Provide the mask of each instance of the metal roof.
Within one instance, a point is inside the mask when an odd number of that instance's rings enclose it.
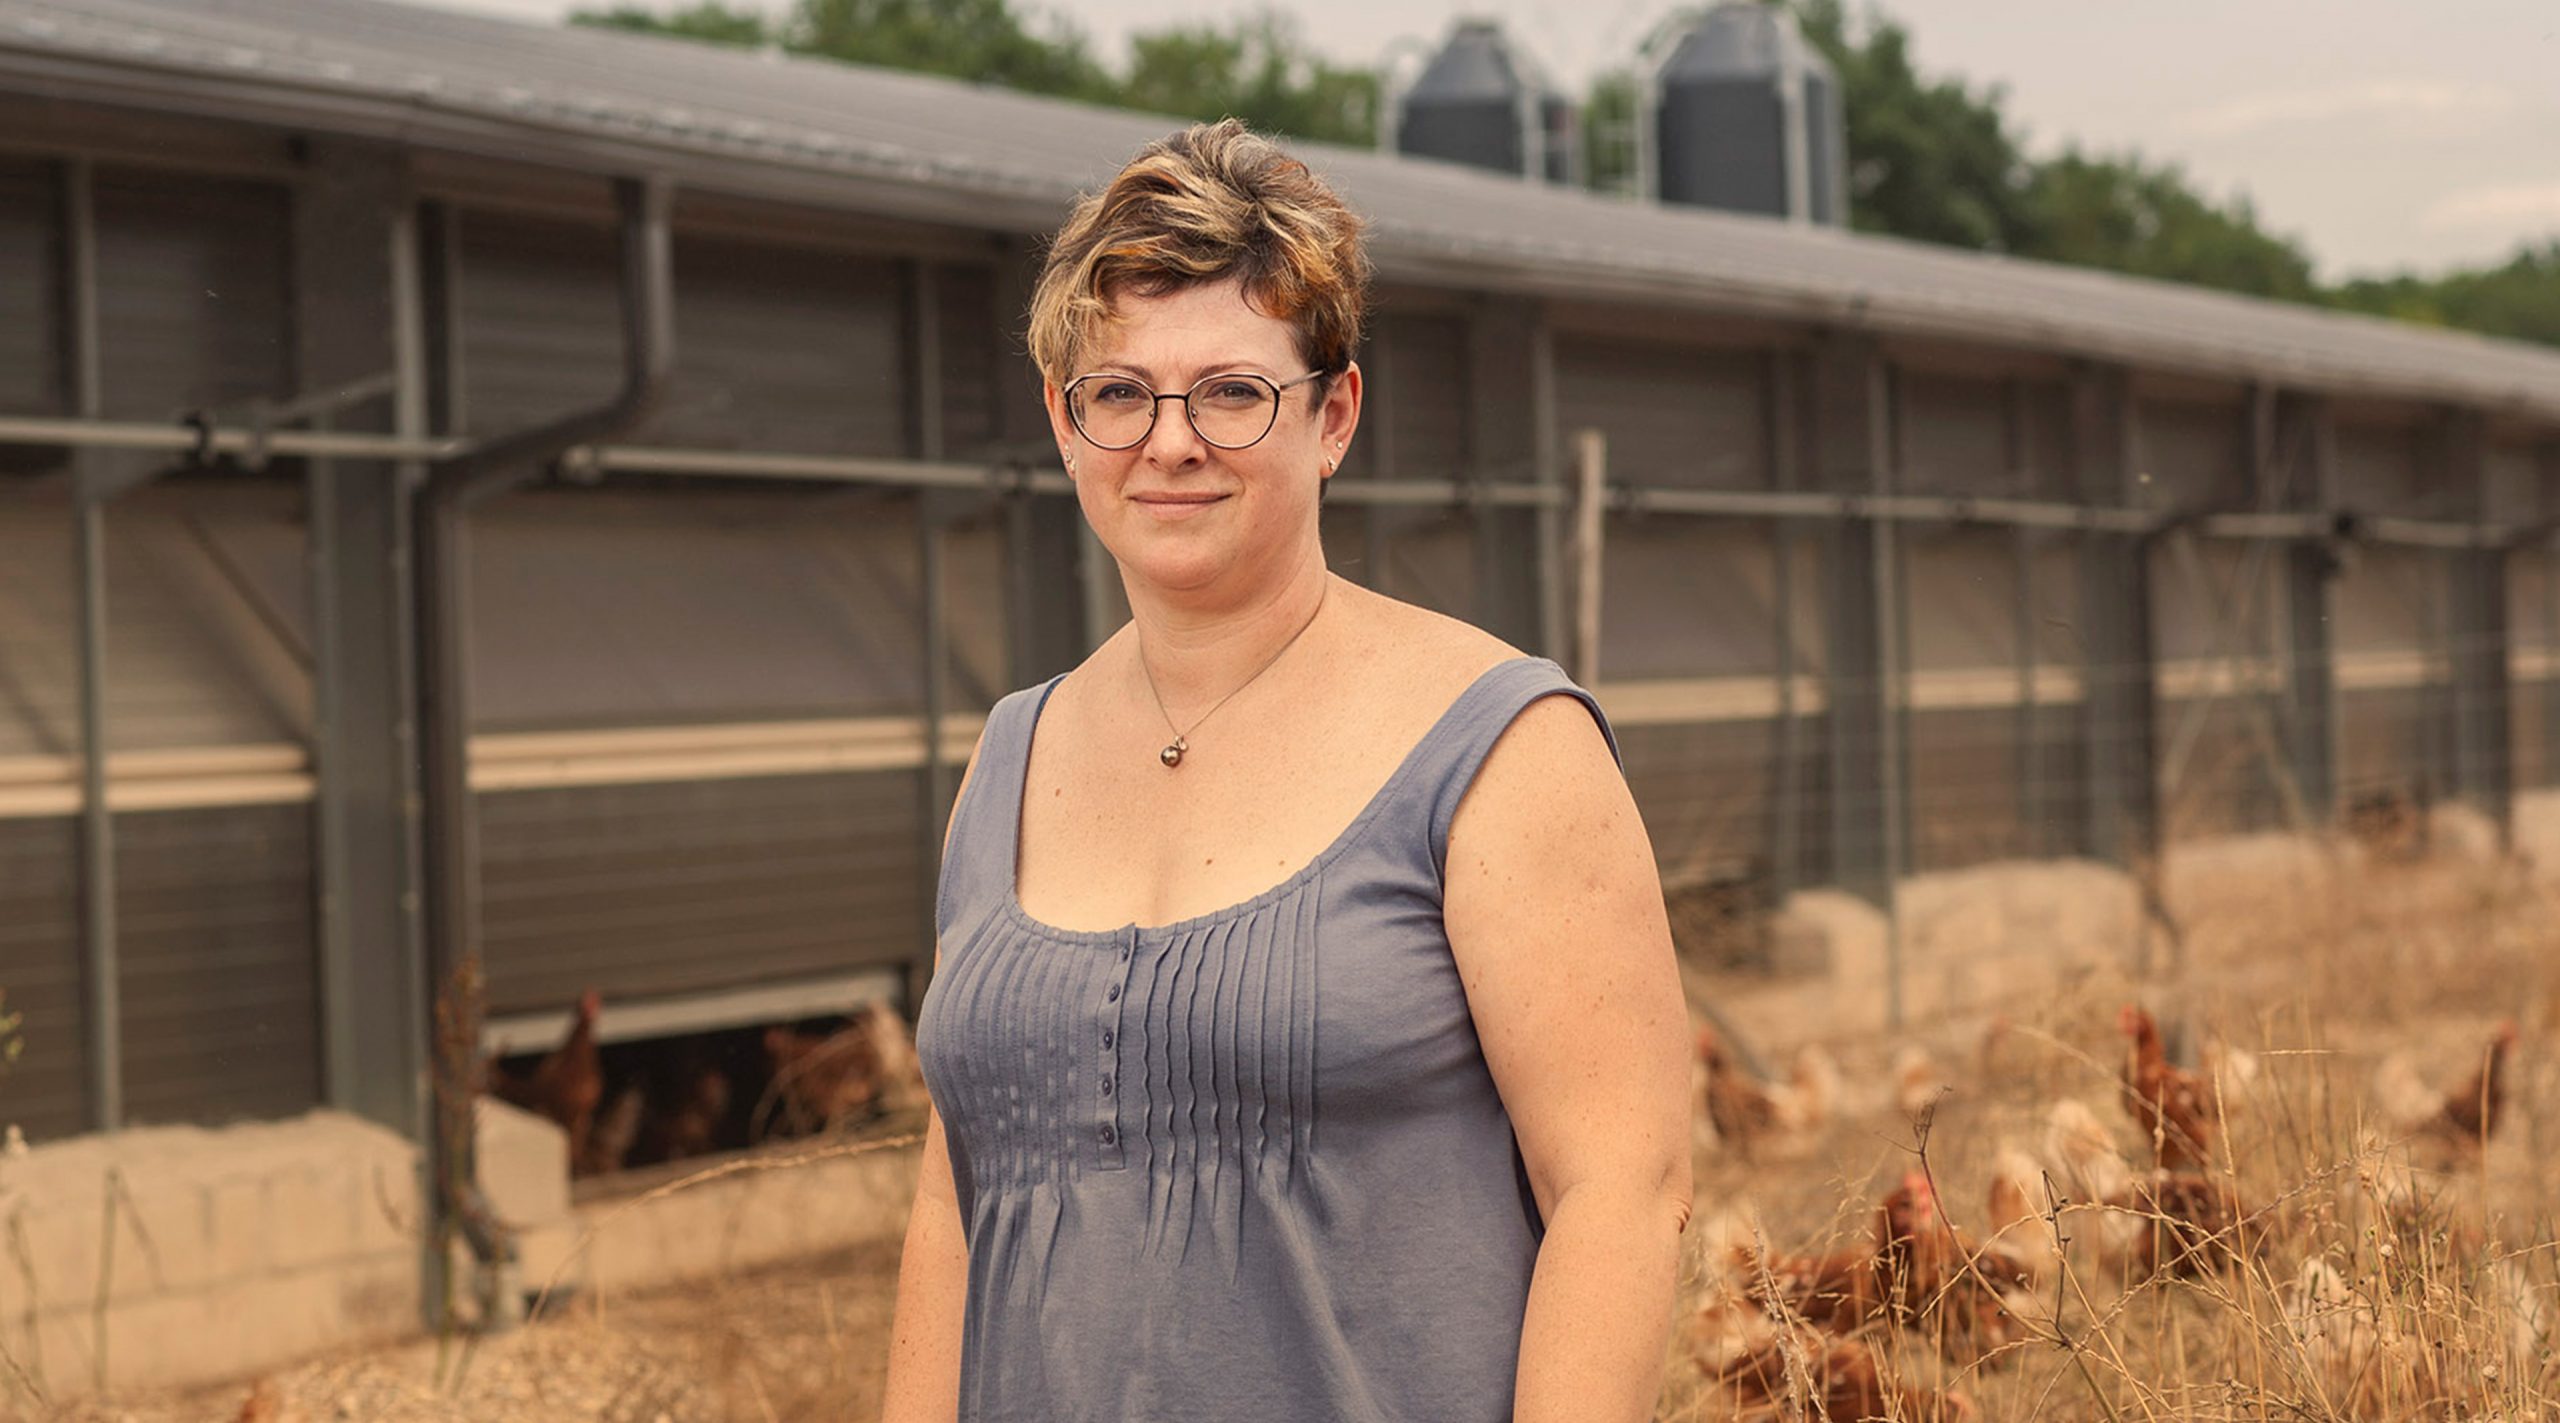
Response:
[[[380,0],[0,0],[0,89],[272,122],[610,172],[656,172],[703,187],[1034,233],[1055,225],[1068,201],[1174,122],[944,79],[581,28],[547,26]],[[2038,349],[2162,370],[2203,373],[2347,393],[2454,402],[2560,420],[2560,351],[2168,284],[1738,215],[1644,206],[1422,160],[1308,144],[1297,148],[1375,223],[1373,251],[1382,274],[1402,279],[1758,314],[1852,328]]]

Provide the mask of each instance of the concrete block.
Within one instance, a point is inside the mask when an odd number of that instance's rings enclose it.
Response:
[[[216,1178],[205,1186],[205,1232],[208,1274],[212,1280],[236,1280],[254,1277],[276,1267],[270,1253],[270,1235],[276,1228],[272,1218],[270,1194],[266,1180],[242,1176]]]
[[[499,1219],[517,1227],[532,1227],[567,1218],[571,1213],[569,1154],[566,1134],[555,1123],[494,1099],[482,1099],[477,1117],[477,1154],[480,1185]]]
[[[267,1184],[269,1204],[267,1257],[273,1269],[291,1271],[355,1256],[359,1233],[356,1211],[357,1191],[343,1168],[297,1161],[269,1178]]]
[[[356,1235],[354,1246],[359,1257],[391,1253],[415,1254],[421,1249],[426,1219],[424,1188],[418,1163],[413,1160],[387,1161],[377,1159],[359,1163],[354,1172]]]

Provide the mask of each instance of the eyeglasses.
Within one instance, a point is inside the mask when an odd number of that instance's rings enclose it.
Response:
[[[1193,429],[1206,444],[1225,450],[1244,449],[1261,441],[1274,426],[1282,392],[1322,376],[1317,371],[1280,383],[1246,371],[1209,375],[1181,395],[1160,395],[1134,377],[1111,373],[1085,374],[1069,384],[1063,397],[1072,423],[1089,444],[1108,451],[1134,448],[1151,436],[1162,401],[1180,400]]]

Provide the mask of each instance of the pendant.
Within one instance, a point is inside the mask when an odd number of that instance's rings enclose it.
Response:
[[[1160,760],[1169,769],[1178,767],[1187,748],[1185,741],[1178,736],[1174,742],[1164,747],[1160,753]]]

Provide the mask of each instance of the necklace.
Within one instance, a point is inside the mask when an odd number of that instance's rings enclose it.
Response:
[[[1235,695],[1263,675],[1312,625],[1321,611],[1329,592],[1331,579],[1329,575],[1320,590],[1318,607],[1304,624],[1255,672],[1194,720],[1192,730],[1196,729]],[[1168,769],[1178,768],[1188,749],[1186,731],[1175,724],[1163,702],[1141,649],[1139,656],[1142,673],[1169,728],[1175,732],[1174,739],[1159,752],[1159,760]]]

